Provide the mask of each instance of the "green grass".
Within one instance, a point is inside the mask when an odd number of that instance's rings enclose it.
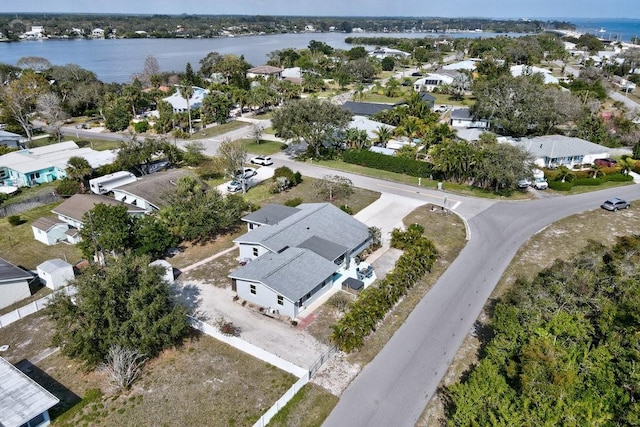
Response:
[[[272,419],[267,426],[272,427],[311,427],[320,426],[327,417],[338,402],[338,398],[315,384],[307,383]]]
[[[402,174],[370,168],[344,162],[341,160],[324,160],[313,162],[317,164],[329,168],[366,176],[409,185],[418,185],[418,178]],[[448,192],[465,195],[487,198],[501,198],[501,196],[489,191],[468,185],[445,182],[443,185],[443,189]],[[421,178],[421,187],[431,189],[437,189],[437,181],[426,178]],[[510,199],[520,199],[527,198],[526,193],[519,192],[515,191],[510,197]]]
[[[250,123],[239,121],[234,120],[221,125],[211,126],[194,133],[191,139],[198,139],[207,138],[219,135],[238,129],[248,126],[250,126]]]
[[[362,102],[385,103],[393,104],[404,101],[404,96],[392,97],[371,92],[372,91],[367,91],[363,93]]]
[[[243,139],[241,140],[249,153],[259,155],[271,155],[281,151],[282,150],[288,146],[283,143],[275,141],[265,140],[260,140],[260,144],[256,144],[255,139]]]
[[[36,240],[33,235],[31,224],[36,220],[43,216],[53,216],[50,211],[58,204],[56,203],[36,208],[20,214],[21,218],[27,221],[17,226],[11,226],[8,222],[7,218],[0,218],[0,257],[16,265],[35,270],[36,266],[45,261],[52,258],[58,258],[65,259],[70,263],[74,264],[82,259],[82,255],[76,246],[62,243],[52,246],[48,246]]]
[[[121,141],[96,139],[90,138],[92,139],[83,139],[76,141],[77,145],[81,147],[89,147],[95,150],[100,151],[111,150],[120,148],[121,144]]]
[[[443,94],[431,92],[430,95],[435,96],[435,104],[438,105],[442,104],[458,106],[465,106],[470,107],[475,104],[475,97],[471,96],[464,96],[462,101],[452,100],[448,94]]]

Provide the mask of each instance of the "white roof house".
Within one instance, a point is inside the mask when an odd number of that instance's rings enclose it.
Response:
[[[597,144],[575,137],[569,137],[561,135],[547,135],[545,136],[515,140],[507,140],[508,143],[522,147],[534,157],[534,163],[539,167],[543,167],[566,166],[571,168],[576,164],[592,164],[595,159],[610,157],[610,149],[601,145]]]
[[[91,179],[89,181],[91,191],[96,194],[105,194],[120,186],[134,182],[138,179],[136,176],[130,172],[126,171],[120,171]]]
[[[512,76],[516,77],[518,76],[539,73],[543,75],[545,85],[546,84],[559,84],[559,79],[551,75],[551,71],[550,70],[537,67],[533,66],[523,65],[515,65],[510,67],[510,69]]]
[[[368,119],[367,117],[355,115],[350,122],[347,127],[349,129],[355,129],[362,130],[366,131],[369,138],[373,139],[377,138],[376,132],[380,127],[386,128],[392,131],[395,129],[395,126],[390,125],[372,120]]]
[[[66,177],[67,163],[71,157],[81,157],[86,159],[92,168],[96,168],[114,162],[117,156],[115,150],[96,151],[88,147],[80,148],[73,140],[35,148],[16,151],[0,156],[0,184],[19,186],[28,186],[48,182]]]
[[[45,286],[53,290],[61,288],[67,285],[69,281],[75,279],[75,274],[72,265],[61,259],[50,259],[38,265],[37,268],[38,277],[44,282]]]
[[[179,86],[176,92],[170,96],[162,99],[163,101],[167,102],[172,105],[174,112],[186,112],[188,108],[192,110],[200,107],[204,99],[210,92],[208,89],[201,88],[196,86],[192,86],[193,94],[189,99],[188,104],[186,98],[181,94]]]
[[[431,92],[440,86],[449,85],[453,83],[454,77],[450,75],[442,73],[431,73],[426,75],[426,76],[415,81],[413,86],[415,91],[424,91]]]
[[[442,66],[442,70],[463,70],[476,71],[476,63],[480,61],[480,59],[474,58],[469,59],[465,60]]]
[[[59,399],[53,395],[6,360],[0,356],[0,426],[15,427],[27,425],[32,426],[44,426],[49,425],[49,419],[48,410],[58,403]]]
[[[411,54],[400,50],[384,47],[379,48],[369,53],[369,56],[379,59],[383,59],[389,57],[397,58],[406,57],[410,57]]]

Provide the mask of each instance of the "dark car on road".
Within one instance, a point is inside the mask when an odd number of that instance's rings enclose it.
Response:
[[[622,199],[618,198],[613,198],[605,201],[601,206],[604,209],[611,211],[616,211],[620,209],[626,209],[630,207],[630,203]]]

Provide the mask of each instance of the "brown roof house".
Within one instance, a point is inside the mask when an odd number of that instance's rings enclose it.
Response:
[[[75,194],[52,210],[52,212],[58,216],[58,219],[68,224],[70,227],[65,233],[68,242],[74,244],[79,242],[80,237],[76,230],[83,228],[83,216],[98,204],[103,204],[113,206],[126,206],[130,215],[141,215],[145,213],[145,210],[136,206],[125,203],[103,195],[87,194]]]
[[[136,181],[113,189],[114,198],[119,201],[138,207],[148,213],[156,211],[168,204],[167,195],[175,190],[177,183],[182,177],[189,176],[198,179],[194,174],[187,170],[183,169],[171,169],[166,171],[145,175]]]
[[[247,70],[246,75],[247,78],[268,77],[272,76],[278,78],[276,79],[281,79],[283,70],[282,68],[272,66],[268,65],[264,65],[252,68]]]

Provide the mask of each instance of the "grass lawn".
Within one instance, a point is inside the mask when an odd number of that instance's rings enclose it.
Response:
[[[468,96],[464,96],[463,100],[457,101],[459,100],[452,100],[448,94],[443,94],[431,92],[430,95],[434,96],[435,100],[434,104],[437,105],[443,104],[447,105],[462,106],[471,107],[475,102],[475,97],[467,95]]]
[[[31,224],[36,220],[43,216],[53,216],[50,211],[58,204],[57,203],[36,208],[20,214],[21,218],[27,221],[17,226],[13,226],[9,224],[7,218],[0,218],[0,257],[14,264],[28,269],[35,270],[37,265],[49,259],[54,258],[66,259],[69,263],[74,264],[82,259],[82,255],[75,245],[69,245],[62,243],[52,246],[48,246],[36,240],[33,235]]]
[[[176,254],[167,260],[176,268],[181,269],[233,246],[233,240],[246,232],[246,226],[244,223],[238,225],[237,229],[230,233],[218,236],[215,240],[203,243],[184,242],[179,246],[180,251]]]
[[[337,403],[339,399],[322,388],[312,383],[309,383],[302,388],[286,406],[282,408],[274,418],[268,423],[269,427],[319,427],[328,416]]]
[[[207,138],[219,135],[238,129],[252,125],[249,123],[235,120],[220,125],[210,126],[204,129],[202,129],[193,134],[191,138],[193,140]]]
[[[260,144],[257,144],[254,139],[243,139],[241,140],[249,153],[259,155],[271,155],[281,151],[288,146],[283,143],[277,141],[265,140],[260,140]]]
[[[501,297],[514,283],[518,277],[532,279],[543,269],[549,267],[557,259],[568,259],[580,252],[587,244],[589,240],[594,240],[608,246],[614,244],[617,236],[636,234],[640,226],[640,206],[633,205],[628,210],[613,212],[597,209],[567,217],[551,225],[535,235],[519,249],[494,290],[486,308],[492,301]],[[459,380],[461,376],[477,359],[477,353],[480,347],[480,341],[475,337],[468,335],[460,348],[441,385],[448,385]],[[443,396],[439,393],[431,400],[417,425],[436,425],[438,420],[444,417]],[[480,316],[480,322],[486,322],[488,318],[486,311]]]
[[[109,140],[105,140],[97,139],[91,138],[93,139],[83,139],[76,141],[77,145],[82,148],[87,146],[95,150],[101,151],[108,150],[119,149],[121,145],[121,141]]]
[[[402,174],[371,168],[344,162],[341,160],[327,160],[317,161],[316,159],[315,163],[333,169],[340,170],[352,173],[410,185],[418,185],[418,178]],[[458,194],[487,198],[501,198],[503,197],[492,192],[468,185],[445,182],[443,186],[445,191]],[[430,189],[437,189],[437,181],[426,178],[422,178],[421,183],[422,187]],[[526,192],[514,191],[509,199],[525,199],[530,198]]]
[[[404,101],[404,96],[390,97],[372,92],[373,91],[367,91],[363,93],[362,102],[384,103],[393,104]]]
[[[248,201],[259,205],[276,203],[277,204],[282,204],[289,200],[296,198],[300,198],[305,203],[318,203],[327,201],[323,195],[319,193],[314,184],[317,180],[313,178],[304,177],[302,183],[282,193],[276,194],[271,194],[272,181],[268,180],[250,189],[244,197]],[[353,194],[346,197],[339,197],[332,201],[333,205],[340,206],[346,204],[356,213],[375,201],[380,197],[380,193],[358,188],[354,188]]]

